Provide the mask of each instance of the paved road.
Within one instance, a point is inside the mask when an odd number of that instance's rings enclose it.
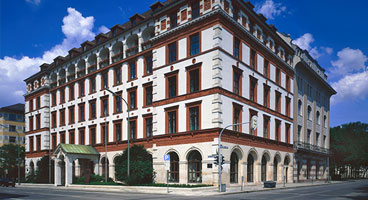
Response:
[[[248,193],[232,194],[202,197],[188,196],[179,196],[163,194],[145,194],[129,193],[105,192],[77,191],[53,188],[47,189],[29,188],[31,187],[8,188],[0,187],[0,199],[64,199],[85,199],[92,200],[96,199],[100,200],[115,199],[125,199],[129,200],[148,199],[181,199],[185,200],[194,199],[235,199],[239,200],[258,199],[263,199],[267,200],[272,199],[281,199],[285,200],[290,199],[309,199],[339,199],[368,200],[368,180],[363,181],[349,182],[338,184],[308,187],[300,188],[288,189],[267,191]]]

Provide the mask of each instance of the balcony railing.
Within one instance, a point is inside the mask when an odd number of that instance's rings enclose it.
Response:
[[[85,69],[81,69],[81,70],[77,72],[77,77],[79,78],[85,75]]]
[[[100,69],[101,68],[102,68],[109,65],[109,58],[107,58],[99,62]]]
[[[62,78],[60,78],[59,81],[59,85],[62,85],[66,83],[66,78],[64,77]]]
[[[68,81],[71,81],[75,79],[75,74],[73,74],[75,73],[68,75],[68,79],[67,77]]]
[[[112,57],[112,63],[114,63],[119,61],[123,59],[123,52],[121,52],[113,56]]]
[[[95,64],[91,65],[88,67],[88,73],[89,73],[93,72],[97,70],[97,65]]]
[[[152,42],[148,40],[148,41],[145,42],[141,44],[142,48],[143,51],[148,49],[152,47]]]
[[[137,53],[138,53],[138,46],[134,46],[126,50],[127,57],[134,55]]]
[[[307,143],[299,141],[295,141],[294,144],[294,149],[296,150],[307,151],[319,153],[325,154],[329,154],[331,153],[329,149],[315,145],[314,145]]]

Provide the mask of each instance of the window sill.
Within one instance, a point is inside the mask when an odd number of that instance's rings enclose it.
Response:
[[[113,115],[122,114],[121,110],[120,112],[114,112]]]
[[[152,107],[152,104],[148,105],[145,105],[141,108],[147,108]]]
[[[142,76],[143,78],[154,74],[152,73],[148,74],[145,74]]]
[[[97,92],[95,91],[91,92],[90,91],[89,95],[95,94]]]
[[[121,83],[114,83],[113,87],[114,87],[118,86],[123,85],[122,81]]]
[[[138,79],[138,77],[137,77],[133,79],[130,79],[126,82],[128,83]]]

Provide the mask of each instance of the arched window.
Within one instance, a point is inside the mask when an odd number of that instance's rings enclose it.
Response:
[[[278,160],[276,156],[275,155],[273,166],[273,180],[276,181],[277,181],[278,171],[277,173],[278,169]]]
[[[302,116],[302,102],[300,99],[298,102],[298,115]]]
[[[199,152],[195,150],[191,152],[190,153],[188,157],[188,182],[191,183],[201,183],[202,181],[202,158]]]
[[[230,160],[230,183],[238,183],[238,164],[239,160],[238,155],[234,152],[232,152]]]
[[[290,160],[288,156],[287,157],[286,156],[284,161],[285,173],[285,183],[289,182],[288,181],[288,166],[290,162]]]
[[[105,176],[106,174],[108,178],[109,176],[109,163],[108,158],[107,160],[104,156],[101,161],[101,165],[102,173],[101,173],[104,178]],[[107,163],[107,169],[106,167],[105,163],[106,165]]]
[[[320,125],[320,113],[321,112],[317,111],[316,116],[316,120],[318,125]]]
[[[265,155],[262,156],[261,167],[261,181],[264,182],[266,181],[267,177],[266,178],[267,174],[266,176],[267,172],[267,159]]]
[[[254,173],[252,172],[254,172],[253,168],[254,170],[254,159],[252,155],[250,154],[249,153],[247,160],[247,182],[253,182],[253,177]]]
[[[169,181],[172,182],[179,182],[179,158],[177,154],[178,153],[172,152],[169,153],[170,157],[170,166]]]
[[[327,118],[328,117],[324,116],[324,127],[327,128]]]
[[[308,113],[307,114],[308,120],[312,120],[312,115],[311,114],[312,110],[310,106],[308,106],[308,111],[307,109]]]
[[[34,171],[34,164],[32,160],[30,163],[30,173],[32,173],[33,175]]]

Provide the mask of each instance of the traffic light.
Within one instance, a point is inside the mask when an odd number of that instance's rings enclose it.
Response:
[[[221,165],[223,165],[225,160],[223,155],[220,156],[222,156]]]
[[[217,165],[219,164],[219,158],[217,154],[214,158],[214,164]]]

